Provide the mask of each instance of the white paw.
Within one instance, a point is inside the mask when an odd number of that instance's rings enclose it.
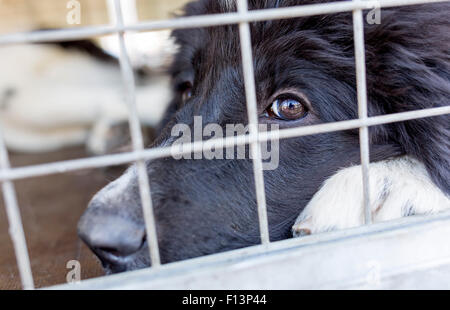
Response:
[[[432,181],[422,163],[407,156],[370,164],[370,189],[370,195],[372,218],[374,222],[380,222],[417,214],[430,214],[450,209],[450,198],[439,189]],[[364,224],[364,214],[361,166],[354,166],[341,170],[325,181],[321,189],[316,193],[297,219],[292,229],[294,237],[323,232],[360,226]]]

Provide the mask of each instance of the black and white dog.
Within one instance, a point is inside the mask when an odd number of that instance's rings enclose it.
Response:
[[[259,120],[262,124],[277,124],[281,129],[357,118],[356,86],[352,20],[351,12],[292,19],[256,22],[251,25]],[[259,244],[257,209],[251,160],[197,160],[166,158],[147,162],[155,213],[161,258],[164,263]],[[279,141],[279,168],[264,172],[271,241],[291,238],[294,223],[294,236],[360,225],[363,219],[359,142],[357,129],[295,138]],[[381,24],[365,25],[368,95],[370,116],[449,105],[450,98],[450,4],[429,4],[424,5],[382,9]],[[374,221],[382,221],[409,215],[435,212],[450,208],[450,128],[449,115],[370,127],[371,189]],[[246,124],[247,120],[238,29],[236,25],[176,31],[172,33],[180,47],[171,70],[175,96],[154,146],[170,146],[174,141],[171,130],[175,124],[181,123],[193,126],[195,116],[202,116],[204,124]],[[149,266],[149,260],[136,172],[133,165],[124,175],[106,187],[95,196],[79,224],[79,234],[101,260],[107,272],[119,272]],[[188,4],[185,9],[186,15],[224,13],[237,10],[233,0],[200,0]],[[322,0],[249,0],[250,10],[327,2]]]

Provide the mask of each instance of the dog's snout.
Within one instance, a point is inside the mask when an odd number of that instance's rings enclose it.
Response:
[[[144,251],[147,247],[145,225],[143,219],[141,206],[138,188],[134,166],[131,166],[121,177],[110,183],[94,196],[85,212],[78,223],[78,232],[79,236],[86,244],[98,257],[101,261],[104,268],[107,273],[114,272],[120,272],[134,268],[138,268],[147,265],[148,251]]]
[[[93,250],[103,263],[114,264],[120,264],[129,257],[138,252],[143,246],[145,242],[145,227],[129,219],[125,219],[117,215],[111,214],[105,214],[99,213],[94,215],[83,216],[79,223],[78,230],[80,238]]]

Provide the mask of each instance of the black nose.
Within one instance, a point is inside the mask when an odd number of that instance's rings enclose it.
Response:
[[[80,220],[78,227],[78,233],[80,237],[95,253],[101,260],[103,264],[122,264],[127,258],[131,256],[142,248],[145,241],[145,230],[143,226],[136,223],[131,220],[115,215],[98,213],[93,214],[87,211]]]

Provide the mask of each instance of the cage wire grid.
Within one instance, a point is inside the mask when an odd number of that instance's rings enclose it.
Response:
[[[11,168],[5,143],[0,133],[0,178],[9,226],[9,231],[13,243],[23,289],[34,289],[34,284],[28,251],[13,181],[21,179],[92,168],[97,168],[136,162],[152,270],[161,267],[151,195],[145,161],[166,157],[201,152],[213,148],[219,149],[250,144],[253,161],[253,168],[261,242],[264,251],[270,251],[270,243],[260,143],[270,141],[323,133],[353,129],[359,129],[364,204],[365,224],[371,224],[369,188],[369,146],[368,129],[372,126],[421,118],[449,114],[450,106],[434,108],[369,117],[367,113],[367,99],[364,38],[363,10],[409,5],[445,2],[450,0],[358,0],[249,11],[247,0],[237,0],[237,12],[199,16],[185,17],[160,21],[147,21],[128,25],[124,25],[120,0],[114,0],[114,8],[115,24],[74,29],[54,30],[7,34],[0,36],[0,45],[81,39],[110,34],[117,34],[120,50],[119,60],[129,113],[129,119],[133,148],[131,152],[29,166]],[[215,138],[205,141],[197,141],[181,145],[176,149],[169,146],[145,149],[136,106],[134,77],[124,38],[126,31],[148,31],[218,26],[238,23],[239,29],[246,100],[249,124],[249,134],[235,137]],[[265,132],[258,132],[258,122],[250,27],[250,22],[345,12],[351,12],[353,17],[356,77],[358,105],[358,119]],[[354,234],[361,233],[355,229]],[[448,217],[448,213],[441,216]]]

